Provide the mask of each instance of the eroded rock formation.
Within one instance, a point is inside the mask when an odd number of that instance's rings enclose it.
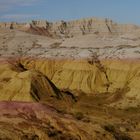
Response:
[[[87,19],[83,19],[71,21],[62,21],[64,20],[57,22],[42,21],[37,21],[33,20],[31,23],[27,23],[31,25],[29,26],[28,27],[26,23],[14,23],[16,22],[8,23],[0,23],[0,28],[8,28],[10,29],[12,25],[12,29],[16,29],[25,31],[30,33],[35,34],[43,35],[51,37],[63,37],[70,38],[75,36],[91,34],[102,35],[110,35],[110,34],[114,35],[118,35],[126,33],[135,32],[140,29],[139,27],[135,25],[119,24],[116,23],[111,20],[107,19],[89,18],[85,18]]]
[[[107,19],[90,18],[66,22],[62,21],[53,23],[46,21],[33,21],[27,24],[9,23],[1,23],[0,26],[0,97],[0,139],[24,140],[22,139],[31,140],[76,140],[139,140],[140,132],[139,108],[140,104],[139,88],[140,80],[139,76],[140,70],[140,50],[140,27],[133,25],[122,25]]]
[[[120,107],[137,106],[139,104],[139,94],[140,90],[139,85],[139,77],[138,79],[140,62],[137,60],[101,60],[101,62],[96,59],[93,58],[93,62],[92,63],[88,61],[84,60],[61,60],[57,61],[53,60],[27,60],[23,61],[23,66],[24,64],[25,68],[29,69],[33,68],[41,72],[46,75],[53,81],[55,85],[61,89],[69,89],[75,91],[80,91],[85,93],[89,95],[89,94],[112,93],[119,93],[116,95],[120,96],[119,100],[116,99],[115,104],[116,104]],[[132,98],[136,98],[133,101]],[[110,102],[111,104],[111,100],[110,98]]]

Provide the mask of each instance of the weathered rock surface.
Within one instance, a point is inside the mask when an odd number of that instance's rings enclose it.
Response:
[[[0,102],[0,138],[3,139],[19,140],[26,139],[53,140],[60,139],[84,140],[91,139],[104,140],[125,139],[129,140],[137,138],[139,134],[135,135],[135,131],[139,129],[139,124],[137,124],[138,119],[138,115],[136,115],[134,120],[131,120],[133,117],[131,110],[128,111],[129,117],[124,116],[125,110],[120,111],[114,106],[111,107],[110,105],[118,100],[123,99],[117,96],[123,95],[125,91],[121,90],[115,93],[97,94],[93,97],[94,93],[86,95],[82,92],[77,90],[77,91],[71,93],[68,89],[62,91],[57,88],[42,72],[37,72],[33,66],[33,61],[22,60],[14,61],[10,60],[6,63],[5,61],[1,61],[0,70],[0,100],[9,102]],[[75,64],[81,69],[86,61],[81,61],[82,65],[77,65],[81,62],[65,61],[44,60],[44,62],[40,60],[40,64],[44,63],[42,66],[47,66],[48,62],[50,67],[45,69],[48,70],[48,77],[53,77],[55,71],[54,67],[55,65],[56,70],[60,68],[57,66],[62,66],[67,63],[72,65]],[[122,121],[125,117],[132,121],[130,124],[127,121],[122,124]],[[127,132],[126,129],[133,127],[136,123],[135,129],[132,129]],[[64,77],[69,74],[67,72],[63,72],[65,73]],[[105,76],[105,74],[103,71],[98,71],[98,73],[103,72]],[[138,107],[133,107],[136,109],[139,111]],[[36,61],[36,64],[39,64],[39,61]],[[117,116],[117,125],[115,122]],[[112,113],[112,117],[108,115]],[[127,105],[128,110],[130,105]],[[78,97],[77,100],[74,96]],[[66,84],[69,81],[65,81]],[[119,114],[123,114],[121,115],[118,117]],[[89,64],[92,66],[92,63]],[[113,97],[116,96],[117,98]]]
[[[32,69],[32,70],[23,69],[25,68],[19,63],[11,64],[5,62],[0,64],[0,101],[17,101],[36,102],[42,102],[50,104],[54,104],[54,107],[65,110],[69,108],[70,110],[70,106],[76,102],[76,99],[72,93],[64,91],[65,92],[60,91],[49,79],[48,77]]]
[[[39,33],[37,34],[41,35],[41,30],[43,35],[49,36],[50,34],[54,36],[55,37],[67,37],[65,38],[73,37],[81,35],[93,34],[98,35],[119,35],[132,32],[140,32],[140,30],[139,26],[126,24],[118,24],[112,21],[113,20],[106,19],[90,18],[86,18],[84,19],[77,20],[71,21],[63,21],[63,20],[58,22],[40,21],[35,21],[35,20],[30,23],[14,23],[16,22],[8,23],[0,23],[0,28],[15,29],[24,30],[26,31],[34,34],[36,28],[36,34]],[[47,32],[46,33],[46,34],[43,33]],[[28,30],[29,29],[31,30]]]
[[[140,104],[139,88],[140,80],[139,76],[140,70],[140,27],[133,25],[121,25],[107,19],[101,19],[92,18],[88,19],[84,19],[67,22],[63,21],[52,23],[45,21],[34,21],[28,24],[8,23],[0,23],[0,30],[0,101],[9,101],[7,102],[0,102],[0,139],[15,139],[20,140],[24,139],[57,140],[65,139],[80,140],[129,140],[139,140],[140,136],[140,122],[139,118],[140,110],[139,108]]]
[[[90,94],[111,93],[115,95],[111,97],[110,96],[109,102],[110,100],[110,103],[115,101],[115,103],[111,104],[116,106],[116,105],[120,107],[137,106],[140,104],[139,99],[140,99],[139,92],[140,92],[139,83],[140,80],[138,74],[139,76],[140,69],[139,71],[140,64],[139,60],[98,60],[98,58],[94,58],[91,60],[49,60],[51,59],[45,60],[37,60],[31,59],[23,60],[22,62],[25,67],[25,68],[30,69],[34,68],[35,69],[46,75],[52,80],[55,85],[61,89],[69,89],[73,91],[79,91],[83,92],[88,95]]]
[[[21,102],[23,103],[17,102],[0,102],[0,111],[1,109],[0,116],[0,138],[2,139],[15,140],[88,140],[98,139],[103,137],[102,134],[106,133],[106,135],[105,140],[110,140],[114,137],[98,125],[98,130],[101,134],[97,135],[95,131],[91,131],[93,132],[91,134],[90,125],[91,127],[93,126],[89,124],[87,127],[86,123],[85,123],[78,121],[77,121],[69,115],[63,115],[58,113],[54,108],[44,104],[34,103],[29,103]]]

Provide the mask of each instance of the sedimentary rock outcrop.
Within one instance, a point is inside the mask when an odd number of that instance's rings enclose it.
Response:
[[[61,91],[50,81],[48,77],[34,70],[28,70],[23,67],[22,64],[18,63],[12,64],[7,63],[3,63],[0,67],[0,101],[17,101],[36,102],[42,102],[50,104],[54,104],[55,103],[56,108],[59,108],[68,109],[66,108],[75,102],[76,102],[76,99],[72,93],[68,92],[64,91],[66,92]]]
[[[139,114],[140,98],[139,94],[140,90],[139,83],[140,63],[139,59],[140,57],[140,27],[133,25],[122,25],[107,19],[90,18],[66,22],[62,21],[53,23],[46,21],[34,21],[25,24],[11,23],[1,23],[0,34],[0,111],[0,139],[14,139],[21,140],[26,139],[55,140],[59,139],[84,140],[91,140],[95,139],[100,140],[139,140],[140,131]]]
[[[58,139],[63,140],[92,140],[96,137],[97,139],[96,132],[92,132],[91,136],[87,130],[86,130],[88,127],[85,128],[85,124],[81,122],[77,122],[75,119],[70,116],[66,116],[58,113],[54,108],[44,104],[35,103],[31,103],[21,102],[23,103],[17,102],[1,102],[0,105],[0,111],[1,109],[0,116],[0,137],[1,139],[20,140],[54,140]],[[106,131],[107,136],[108,137],[104,140],[107,140],[107,138],[111,139],[113,136],[107,132]],[[102,133],[106,132],[101,128],[100,128],[101,133]],[[102,135],[99,136],[102,137]]]
[[[33,21],[33,25],[37,26],[38,27],[43,27],[47,29],[48,29],[48,26],[50,30],[58,36],[67,37],[71,37],[81,35],[93,34],[108,35],[112,34],[117,35],[125,33],[137,31],[138,28],[139,30],[139,27],[134,25],[125,25],[118,24],[112,21],[113,20],[105,19],[91,18],[87,18],[85,19],[78,20],[72,21],[63,21],[63,20],[59,22],[50,23],[47,21]]]
[[[139,85],[139,79],[138,74],[139,76],[139,70],[140,62],[137,60],[102,60],[100,61],[96,59],[93,59],[93,61],[79,60],[61,60],[57,61],[53,60],[27,60],[23,61],[23,65],[28,69],[32,69],[33,68],[41,72],[46,75],[53,81],[55,85],[61,89],[69,89],[75,91],[80,91],[85,93],[89,95],[89,94],[112,93],[116,94],[121,97],[119,97],[118,101],[116,98],[116,103],[120,108],[120,106],[125,107],[130,106],[128,105],[137,106],[139,103],[139,94],[140,90]],[[135,98],[135,101],[130,99]],[[110,98],[110,103],[113,102]],[[115,101],[115,96],[114,99]]]
[[[118,24],[112,21],[112,20],[107,19],[89,18],[85,18],[87,19],[83,19],[71,21],[62,21],[64,20],[57,22],[42,21],[37,21],[33,20],[31,23],[27,23],[31,25],[27,27],[26,23],[14,23],[16,22],[8,23],[0,23],[0,28],[6,28],[10,29],[11,25],[12,27],[12,29],[24,30],[25,31],[34,34],[36,28],[36,34],[48,36],[52,37],[70,38],[75,36],[91,34],[100,35],[104,36],[105,35],[111,35],[109,34],[116,35],[120,35],[125,33],[136,32],[139,30],[140,32],[140,28],[138,26],[132,25],[122,24]]]
[[[0,29],[19,29],[19,30],[23,28],[25,25],[26,27],[26,23],[22,23],[12,22],[1,22],[0,25]]]

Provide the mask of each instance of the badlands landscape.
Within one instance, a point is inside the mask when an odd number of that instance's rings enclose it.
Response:
[[[120,24],[108,19],[87,18],[71,21],[60,21],[56,22],[42,21],[33,21],[29,23],[14,23],[16,22],[7,23],[1,22],[0,25],[0,139],[3,140],[140,140],[140,26],[125,24]]]

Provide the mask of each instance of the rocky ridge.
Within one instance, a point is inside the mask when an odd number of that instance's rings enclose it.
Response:
[[[110,34],[114,35],[118,35],[126,33],[134,32],[138,32],[138,29],[140,32],[140,28],[139,27],[135,25],[123,24],[118,24],[109,19],[88,18],[84,19],[83,19],[71,21],[64,21],[62,20],[58,22],[51,22],[43,20],[37,21],[34,20],[30,23],[17,23],[13,22],[9,23],[0,23],[0,28],[14,29],[23,30],[34,34],[36,30],[36,34],[49,36],[58,37],[63,37],[70,38],[76,36],[82,35],[93,34],[98,35],[96,34],[105,35],[110,35]]]

